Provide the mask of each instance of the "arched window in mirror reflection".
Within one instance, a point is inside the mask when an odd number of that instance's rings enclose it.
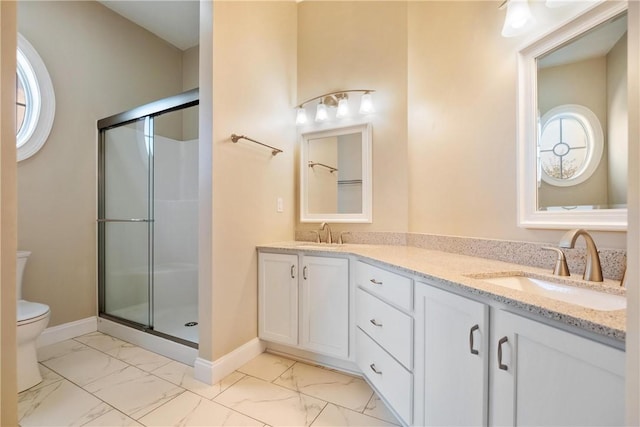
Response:
[[[540,159],[542,178],[547,184],[564,187],[576,185],[585,181],[592,176],[599,165],[602,157],[603,147],[603,132],[600,123],[595,114],[585,107],[578,105],[564,105],[552,109],[542,118],[542,128],[540,138]]]

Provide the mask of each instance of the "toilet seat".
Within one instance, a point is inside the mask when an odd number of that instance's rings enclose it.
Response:
[[[24,325],[40,321],[48,316],[50,312],[49,306],[40,303],[23,300],[17,300],[17,326]]]

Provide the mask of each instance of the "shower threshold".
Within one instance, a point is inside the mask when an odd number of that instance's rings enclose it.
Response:
[[[98,331],[122,340],[126,341],[153,352],[188,365],[193,366],[198,354],[197,346],[194,348],[192,343],[187,344],[176,341],[164,336],[164,334],[159,335],[153,331],[140,329],[103,317],[98,317]]]
[[[196,303],[178,306],[161,308],[163,309],[154,309],[153,331],[158,333],[193,343],[188,345],[197,345],[199,341],[199,329],[197,325],[198,316]],[[147,304],[139,304],[112,311],[109,315],[117,317],[127,319],[135,318],[140,312],[144,313],[147,309]],[[192,322],[196,322],[195,326],[186,326]]]

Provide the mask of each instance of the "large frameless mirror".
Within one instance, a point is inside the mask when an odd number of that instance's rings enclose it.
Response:
[[[518,133],[519,225],[528,228],[563,228],[579,226],[602,230],[625,230],[627,223],[627,174],[628,140],[627,85],[627,18],[625,2],[607,2],[590,10],[573,21],[522,50],[519,56],[519,98]]]
[[[306,133],[301,134],[301,157],[300,172],[301,206],[301,222],[313,222],[328,221],[335,222],[368,223],[372,222],[371,142],[371,124],[366,124],[356,125]]]

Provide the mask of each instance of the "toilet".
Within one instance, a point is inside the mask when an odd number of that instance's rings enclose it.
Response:
[[[41,382],[42,380],[37,361],[36,346],[36,340],[44,330],[48,324],[50,316],[50,311],[49,306],[39,303],[26,301],[22,299],[22,280],[25,267],[27,260],[31,253],[28,251],[18,251],[17,256],[16,284],[17,298],[17,370],[18,392],[25,390]]]

